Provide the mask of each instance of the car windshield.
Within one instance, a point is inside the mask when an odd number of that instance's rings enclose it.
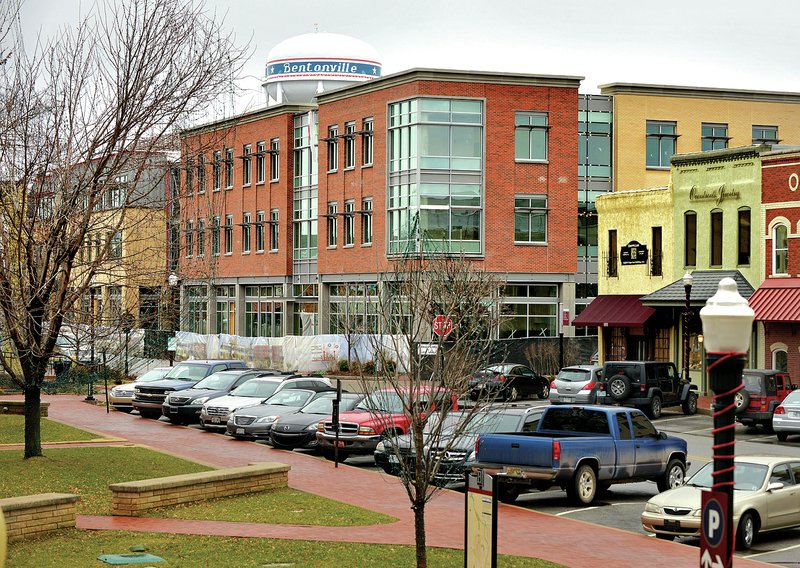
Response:
[[[287,389],[273,395],[265,404],[274,405],[300,407],[304,405],[313,394],[311,391]]]
[[[164,378],[168,379],[191,380],[197,381],[205,377],[208,369],[208,365],[202,365],[186,363],[180,363],[173,367],[171,371],[166,374]]]
[[[359,403],[355,408],[359,410],[365,410],[375,412],[403,413],[404,409],[403,399],[394,391],[378,391],[371,394]]]
[[[562,380],[568,382],[584,382],[589,380],[589,373],[587,370],[577,369],[562,369],[557,376],[557,380]]]
[[[219,372],[208,376],[197,383],[194,387],[196,389],[221,390],[227,390],[237,379],[241,373]]]
[[[246,382],[229,393],[233,396],[260,398],[267,398],[273,395],[279,386],[279,382],[275,381],[262,381],[252,380]]]
[[[162,379],[164,378],[168,371],[159,369],[153,369],[136,378],[136,382],[150,382]]]
[[[800,403],[800,390],[794,390],[787,395],[782,404],[786,404],[787,403],[792,404],[796,404]]]
[[[754,491],[758,489],[763,485],[768,469],[766,465],[743,462],[736,462],[735,465],[734,475],[735,489],[745,491]],[[712,487],[714,483],[713,476],[713,462],[709,462],[698,471],[687,481],[687,485],[708,488]]]
[[[333,406],[334,396],[323,396],[308,403],[299,411],[300,413],[329,415],[333,413]],[[340,410],[351,408],[358,397],[343,395],[340,404]]]
[[[499,432],[510,432],[515,431],[519,422],[519,415],[513,415],[505,414],[498,412],[485,412],[476,414],[469,418],[468,414],[463,414],[449,415],[457,418],[452,421],[447,421],[443,429],[443,433],[447,434],[451,434],[455,432],[466,434],[481,434]]]

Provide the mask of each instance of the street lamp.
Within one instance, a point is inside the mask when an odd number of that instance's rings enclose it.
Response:
[[[90,369],[89,380],[87,386],[87,395],[84,400],[91,402],[95,400],[93,393],[93,384],[95,369],[95,296],[96,292],[95,288],[90,286],[89,291],[90,300],[89,301],[90,348]],[[77,354],[80,358],[80,353]]]
[[[722,543],[719,549],[724,553],[721,566],[730,567],[734,543],[733,502],[735,443],[735,395],[742,387],[742,373],[750,344],[754,312],[745,299],[739,295],[735,281],[727,276],[719,282],[717,294],[707,300],[705,307],[699,312],[702,322],[707,366],[710,376],[710,382],[714,395],[712,408],[713,418],[713,456],[714,466],[712,491],[703,496],[703,537],[701,543],[708,542],[707,526],[707,516],[714,507],[708,504],[712,499],[725,504]]]
[[[175,298],[175,290],[179,283],[179,277],[173,272],[171,272],[167,279],[170,291],[169,297],[170,329],[169,331],[173,334],[179,327],[179,317],[176,319]],[[174,349],[170,349],[169,340],[168,341],[167,352],[169,359],[170,366],[173,365],[175,353]],[[180,314],[180,305],[178,308],[178,314]]]
[[[691,289],[693,284],[693,277],[690,272],[686,272],[683,277],[683,281],[685,292],[685,302],[683,316],[683,379],[690,382],[689,371],[689,324],[690,302]]]

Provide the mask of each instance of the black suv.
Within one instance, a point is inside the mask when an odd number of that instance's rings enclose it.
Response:
[[[669,362],[641,361],[611,361],[604,364],[597,396],[597,404],[618,404],[640,408],[652,419],[661,417],[662,407],[681,406],[685,414],[692,415],[697,412],[697,386],[680,379],[674,364]]]

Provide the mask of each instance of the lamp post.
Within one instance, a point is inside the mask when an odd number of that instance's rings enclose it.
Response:
[[[713,484],[711,492],[705,492],[703,497],[701,533],[701,567],[711,556],[718,555],[721,559],[721,567],[731,567],[735,529],[733,522],[734,459],[735,455],[735,393],[742,388],[742,373],[750,343],[754,313],[745,299],[740,296],[734,279],[726,277],[720,281],[716,294],[707,300],[705,307],[700,310],[711,389],[715,392],[712,407],[713,419]]]
[[[175,301],[175,291],[179,283],[179,277],[173,272],[171,272],[167,279],[170,291],[169,297],[170,329],[171,334],[174,334],[179,328],[179,316],[176,318]],[[175,350],[170,348],[169,340],[168,338],[167,352],[169,359],[170,366],[174,364]],[[180,304],[177,311],[180,315]]]
[[[93,393],[93,384],[95,369],[95,295],[96,291],[94,287],[89,287],[89,294],[90,298],[89,307],[90,341],[90,370],[89,381],[87,385],[87,395],[84,400],[91,402],[95,400]]]
[[[683,379],[690,382],[689,369],[689,325],[690,303],[691,290],[693,283],[693,277],[690,272],[686,272],[682,279],[683,281],[685,293],[685,302],[682,321],[683,321]]]

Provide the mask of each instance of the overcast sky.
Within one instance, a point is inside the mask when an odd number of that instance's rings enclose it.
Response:
[[[351,35],[370,43],[382,57],[384,75],[416,67],[583,76],[582,93],[598,93],[598,85],[613,82],[630,82],[800,92],[800,0],[772,0],[764,3],[741,0],[671,0],[667,2],[636,0],[206,0],[210,8],[226,14],[226,20],[242,42],[251,42],[254,54],[245,69],[244,87],[258,91],[267,55],[272,46],[292,36],[316,30]],[[91,4],[91,0],[27,0],[23,13],[25,34],[50,34]]]

